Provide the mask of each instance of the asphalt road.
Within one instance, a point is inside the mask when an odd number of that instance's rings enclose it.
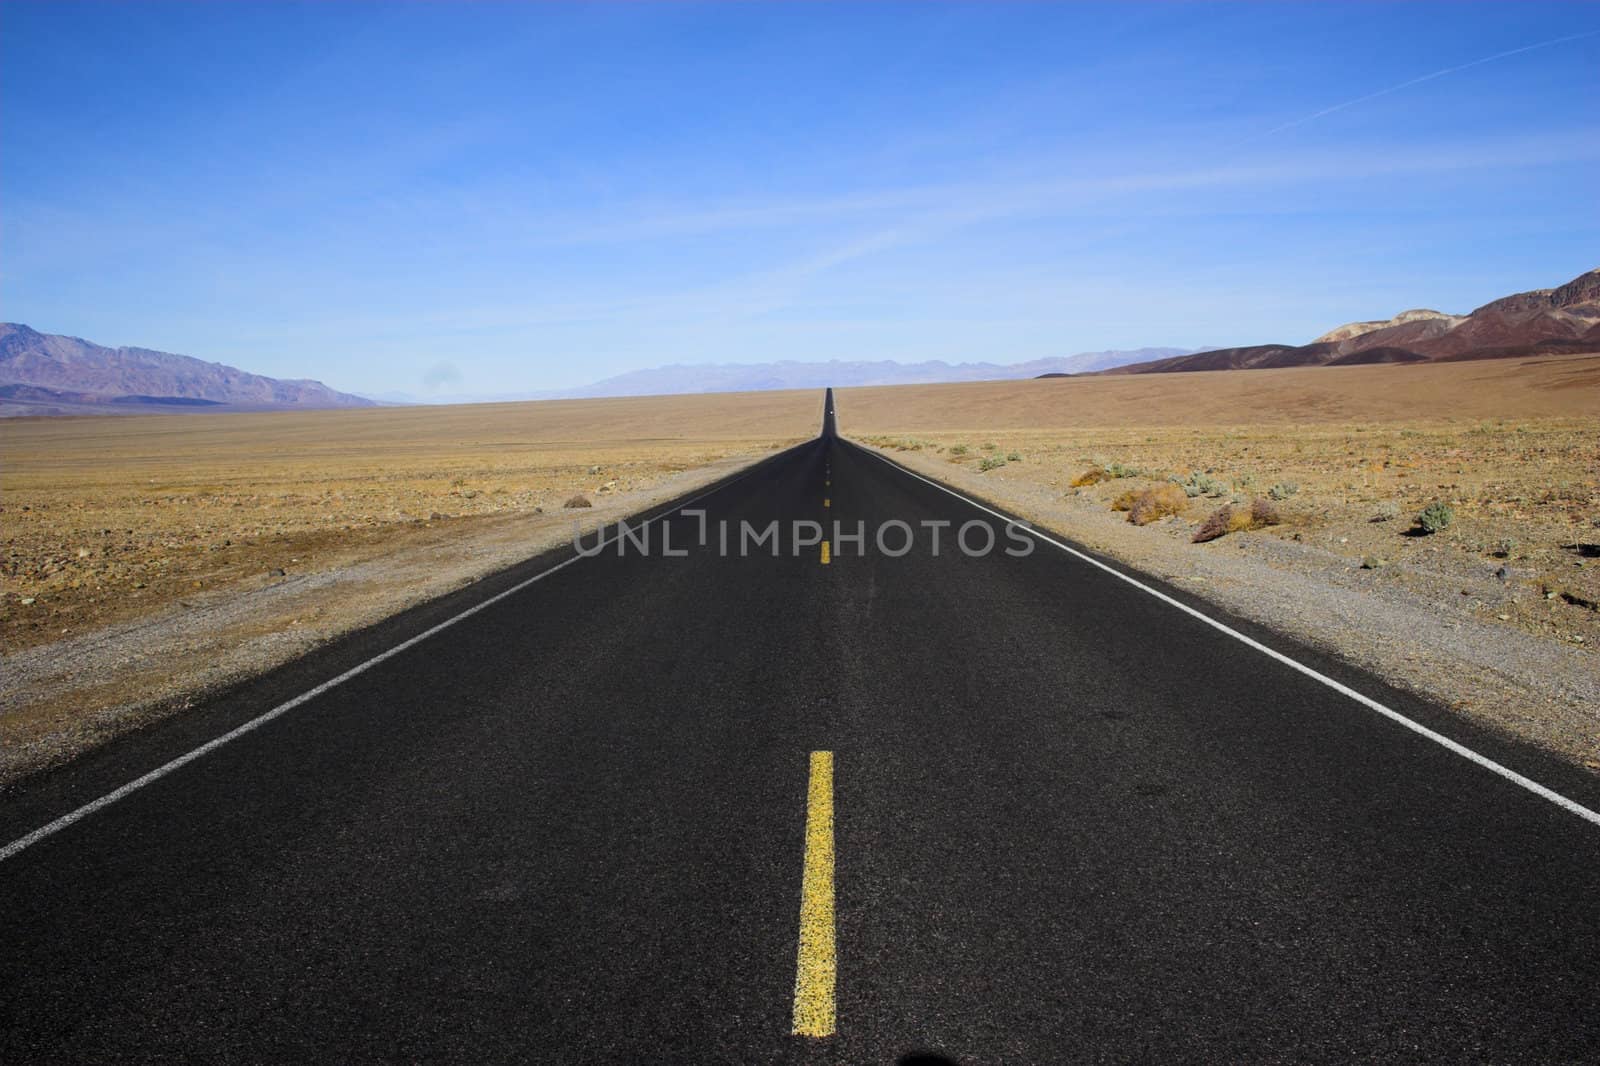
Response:
[[[921,1052],[961,1063],[1115,1061],[1596,1061],[1600,1045],[1600,827],[1069,553],[1043,543],[1025,556],[952,550],[956,528],[988,514],[825,432],[697,501],[706,518],[670,512],[653,526],[652,552],[615,548],[561,568],[0,861],[0,1062],[894,1062]],[[0,841],[11,841],[571,556],[566,548],[361,634],[5,796]],[[1592,779],[1207,607],[1207,614],[1593,809],[1600,805]],[[802,888],[827,874],[836,1030],[829,1037],[794,1036]],[[721,553],[719,523],[783,524],[782,555]],[[790,546],[792,521],[868,526],[869,548]],[[872,547],[870,530],[891,519],[909,524],[918,544],[899,558]],[[818,794],[812,752],[832,752],[831,826],[807,819]],[[952,522],[935,556],[921,522]]]

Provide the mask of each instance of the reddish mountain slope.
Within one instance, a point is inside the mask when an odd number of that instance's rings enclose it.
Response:
[[[1559,287],[1521,293],[1495,300],[1462,317],[1432,312],[1405,312],[1390,323],[1352,323],[1325,334],[1323,339],[1308,345],[1264,345],[1216,350],[1117,368],[1105,373],[1128,374],[1442,360],[1515,357],[1557,353],[1600,352],[1600,269],[1593,270]]]

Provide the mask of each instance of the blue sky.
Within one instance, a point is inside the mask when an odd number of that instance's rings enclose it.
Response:
[[[495,394],[565,387],[660,363],[876,358],[1012,361],[1114,347],[1303,341],[1338,323],[1425,305],[1458,312],[1510,291],[1560,283],[1600,262],[1600,4],[871,4],[25,4],[0,5],[0,317],[105,343],[149,346],[370,393]]]

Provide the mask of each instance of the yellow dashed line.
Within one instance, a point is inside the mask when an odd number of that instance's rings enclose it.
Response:
[[[830,563],[830,543],[825,540],[821,544],[821,565],[827,565]]]
[[[836,1001],[837,962],[835,923],[833,797],[833,753],[828,751],[811,752],[805,839],[805,849],[792,1032],[796,1036],[831,1037],[837,1032]]]
[[[826,508],[831,507],[831,500],[828,498],[824,498],[823,505]]]

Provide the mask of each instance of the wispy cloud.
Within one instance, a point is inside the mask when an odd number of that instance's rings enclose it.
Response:
[[[1237,142],[1235,147],[1260,140],[1312,122],[1318,119],[1403,90],[1427,82],[1524,53],[1599,35],[1600,29],[1537,42],[1438,70],[1347,100],[1288,121]]]
[[[1600,158],[1600,129],[1586,127],[1558,132],[1496,137],[1374,153],[1342,148],[1224,165],[1070,174],[1059,176],[895,186],[807,199],[733,202],[733,206],[657,213],[617,208],[604,224],[553,226],[543,216],[529,216],[520,226],[501,216],[495,223],[501,235],[515,233],[551,245],[672,240],[708,235],[871,219],[871,233],[836,253],[841,263],[871,251],[916,240],[932,229],[947,229],[994,220],[1073,211],[1123,196],[1300,183],[1327,184],[1402,175],[1540,166]],[[1069,160],[1061,166],[1082,166]]]

